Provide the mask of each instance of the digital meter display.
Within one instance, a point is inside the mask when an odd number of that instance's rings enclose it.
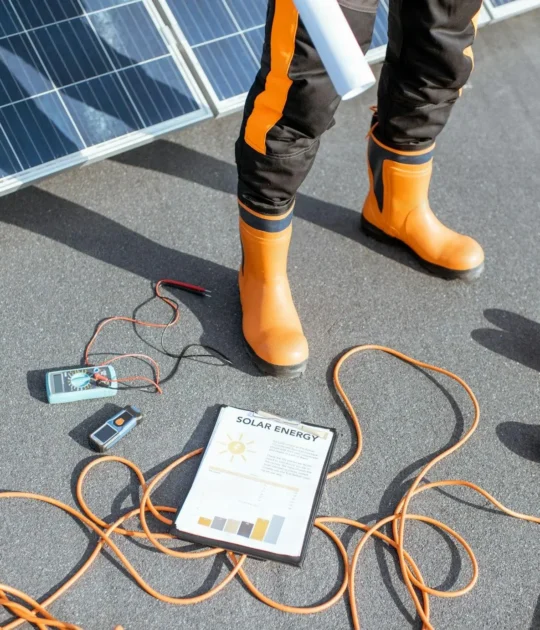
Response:
[[[111,438],[117,434],[117,431],[110,426],[109,425],[105,425],[98,431],[94,434],[94,438],[100,442],[105,443]]]
[[[119,442],[124,437],[132,431],[142,420],[143,416],[140,410],[136,407],[130,405],[121,410],[89,436],[89,440],[92,447],[102,453],[106,452]]]

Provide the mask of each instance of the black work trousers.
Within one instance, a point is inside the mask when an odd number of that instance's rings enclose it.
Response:
[[[290,211],[296,193],[312,166],[322,134],[333,124],[334,115],[340,101],[304,26],[299,18],[292,0],[269,0],[265,40],[260,70],[248,95],[240,135],[236,145],[236,159],[239,179],[238,194],[241,207],[263,215],[279,215]],[[377,136],[387,146],[401,150],[417,150],[431,145],[448,120],[451,110],[473,68],[472,47],[482,0],[389,0],[389,43],[378,86]],[[369,48],[375,21],[378,0],[339,0],[359,44],[365,52]],[[351,137],[360,140],[362,130],[352,130]]]

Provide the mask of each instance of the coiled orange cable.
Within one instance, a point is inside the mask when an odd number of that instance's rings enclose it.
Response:
[[[175,605],[185,605],[199,603],[217,594],[237,575],[253,595],[266,604],[281,611],[298,614],[313,614],[330,608],[348,591],[354,630],[361,630],[355,595],[355,575],[360,553],[372,536],[376,537],[397,550],[402,576],[422,622],[422,630],[434,630],[430,617],[430,595],[438,597],[458,597],[472,590],[478,578],[478,566],[473,551],[462,536],[443,523],[431,517],[409,513],[409,506],[413,497],[427,490],[447,486],[464,486],[477,492],[505,514],[526,521],[540,524],[540,518],[512,511],[504,506],[487,492],[471,482],[460,480],[444,480],[420,485],[429,471],[438,463],[464,445],[470,438],[478,426],[480,411],[476,396],[462,379],[449,371],[411,358],[393,349],[376,345],[356,346],[343,354],[334,367],[334,385],[348,412],[355,431],[357,444],[355,452],[346,464],[328,474],[329,479],[349,469],[359,457],[362,449],[362,433],[358,417],[340,381],[340,371],[344,363],[354,354],[370,350],[382,351],[420,368],[448,376],[463,387],[471,399],[474,409],[474,417],[470,428],[459,441],[429,462],[414,480],[410,488],[392,514],[371,526],[343,517],[317,517],[314,525],[328,536],[336,546],[343,562],[344,574],[341,586],[324,602],[316,606],[296,607],[278,602],[264,595],[250,580],[244,568],[246,556],[237,557],[233,552],[226,552],[232,564],[232,570],[222,581],[206,592],[195,597],[171,597],[158,592],[145,581],[113,541],[113,534],[147,539],[164,554],[185,559],[201,558],[221,553],[223,549],[208,549],[192,552],[175,551],[165,546],[160,540],[175,539],[172,535],[151,532],[146,519],[147,511],[166,525],[173,522],[164,514],[176,512],[176,508],[168,506],[154,506],[150,498],[153,490],[172,470],[186,461],[201,454],[204,449],[198,449],[181,457],[169,465],[148,483],[136,465],[124,458],[112,456],[98,457],[86,466],[79,477],[76,494],[81,511],[49,497],[25,492],[1,492],[0,499],[32,499],[57,507],[78,519],[96,533],[99,540],[93,552],[80,569],[57,590],[40,604],[30,596],[10,586],[0,584],[0,603],[15,619],[0,630],[13,630],[26,621],[39,629],[82,630],[79,626],[58,620],[46,609],[81,578],[93,563],[105,545],[115,553],[128,572],[141,588],[159,600]],[[411,520],[425,522],[443,530],[463,546],[472,563],[473,575],[468,585],[462,589],[447,592],[434,589],[426,585],[415,562],[405,549],[405,526]],[[92,468],[105,462],[118,462],[130,468],[137,476],[143,492],[140,506],[125,514],[109,525],[91,511],[83,498],[83,481]],[[346,549],[337,535],[329,528],[327,524],[342,524],[360,529],[365,532],[349,560]],[[120,525],[137,515],[141,523],[142,531],[125,529]],[[392,537],[387,536],[379,530],[392,522]],[[12,598],[24,602],[25,606]],[[119,625],[115,630],[123,630]]]

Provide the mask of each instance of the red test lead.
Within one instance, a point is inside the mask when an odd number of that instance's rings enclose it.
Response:
[[[211,292],[203,287],[171,279],[162,279],[155,284],[155,296],[167,304],[173,311],[173,315],[169,323],[165,324],[140,320],[131,317],[121,316],[113,316],[105,319],[100,322],[85,349],[84,356],[84,365],[89,366],[93,365],[89,359],[90,352],[101,330],[108,324],[115,321],[122,321],[146,327],[162,329],[164,333],[169,328],[175,325],[179,321],[180,313],[178,303],[160,293],[163,286],[174,287],[204,297],[211,297]],[[151,384],[159,394],[163,393],[160,383],[160,371],[159,364],[148,355],[137,353],[117,355],[101,364],[108,365],[119,360],[127,358],[137,358],[151,365],[154,373],[154,378],[142,376],[134,376],[112,379],[99,375],[94,375],[94,379],[104,386],[114,383],[121,383],[126,384],[134,381],[145,382],[145,385],[135,387],[147,387]],[[165,351],[170,356],[175,356],[170,354]],[[229,364],[229,360],[225,358]]]

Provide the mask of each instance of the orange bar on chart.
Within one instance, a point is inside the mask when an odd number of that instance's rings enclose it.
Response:
[[[198,520],[198,524],[205,526],[210,526],[212,522],[211,519],[200,517]]]
[[[262,541],[265,535],[269,524],[268,520],[261,519],[257,519],[253,530],[250,538],[255,540]]]

